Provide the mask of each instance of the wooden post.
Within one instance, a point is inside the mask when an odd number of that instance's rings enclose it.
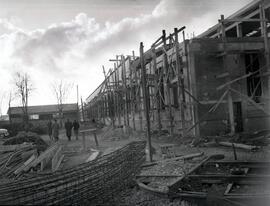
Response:
[[[99,147],[97,136],[95,130],[93,133],[96,146],[97,147]]]
[[[140,44],[140,61],[141,65],[142,79],[143,95],[144,103],[144,108],[146,121],[147,131],[148,148],[149,152],[149,161],[152,162],[152,152],[150,128],[150,124],[149,107],[149,92],[148,88],[146,84],[147,84],[146,79],[146,73],[144,59],[144,53],[143,46],[144,48],[142,41]]]
[[[237,31],[237,37],[239,38],[243,37],[242,25],[240,22],[239,25],[238,23],[236,27]]]
[[[103,65],[102,67],[105,80],[104,85],[105,83],[105,90],[103,96],[104,94],[104,114],[105,118],[108,117],[109,117],[114,128],[114,119],[110,113],[110,111],[111,111],[109,107],[110,107],[110,105],[108,101],[110,100],[110,96],[109,98],[110,93],[110,89],[108,85],[109,77],[108,78],[105,71],[105,67]],[[105,124],[105,121],[104,122]]]
[[[135,68],[135,74],[134,72],[136,84],[137,88],[136,86],[136,91],[134,92],[138,93],[136,95],[136,102],[138,110],[139,119],[140,131],[144,130],[143,129],[142,120],[142,113],[141,98],[141,85],[139,77],[138,79],[137,68]]]
[[[86,145],[85,136],[85,132],[82,132],[82,141],[83,151],[86,151]]]
[[[128,93],[126,75],[125,58],[122,54],[122,74],[123,74],[122,78],[124,90],[124,115],[125,123],[125,127],[129,126],[129,119],[128,102]]]
[[[182,123],[182,135],[185,136],[186,136],[186,132],[185,131],[186,127],[185,120],[186,99],[185,94],[184,75],[183,70],[183,66],[181,65],[180,56],[178,34],[178,29],[176,28],[174,28],[175,38],[175,42],[176,60],[176,73],[178,81],[177,80],[178,86],[178,91],[180,102],[181,121]],[[182,99],[180,99],[180,96],[182,96]],[[181,89],[181,93],[180,91]]]
[[[235,134],[235,124],[234,119],[233,102],[230,88],[230,84],[228,84],[227,89],[228,89],[227,98],[228,107],[229,117],[230,129],[231,135]],[[228,70],[226,62],[227,60],[226,42],[226,35],[224,21],[224,15],[221,15],[221,25],[222,37],[224,49],[223,63],[225,70]],[[230,80],[230,74],[226,79],[227,82],[231,81]],[[227,72],[231,73],[230,71]]]
[[[133,129],[136,130],[135,117],[135,104],[136,96],[134,92],[136,92],[136,88],[134,83],[133,85],[132,72],[136,73],[136,68],[132,68],[131,65],[131,60],[129,57],[130,76],[130,80],[131,92],[131,98],[132,102],[131,100],[132,110],[132,115]],[[133,62],[135,59],[135,54],[133,50],[132,52]]]
[[[174,128],[173,123],[174,120],[173,119],[172,111],[171,98],[170,84],[169,79],[169,72],[167,55],[165,51],[166,51],[166,34],[165,30],[162,30],[163,34],[162,38],[164,50],[165,50],[164,52],[163,59],[165,75],[165,85],[167,96],[167,102],[169,109],[170,128],[170,135],[173,135]]]
[[[117,101],[116,107],[117,105],[117,111],[118,123],[119,127],[121,124],[120,107],[120,102],[119,87],[119,72],[117,64],[118,65],[118,63],[116,64],[114,64],[115,68],[115,74],[116,80],[115,78],[116,90],[116,101],[117,99],[116,103]],[[118,60],[118,55],[117,58]]]
[[[82,95],[81,97],[81,101],[82,115],[82,120],[84,123],[85,119],[84,108],[83,104]]]
[[[160,102],[159,89],[159,85],[158,82],[159,76],[157,68],[156,55],[156,51],[154,46],[153,45],[151,49],[152,53],[153,69],[155,77],[155,90],[156,106],[156,110],[158,129],[159,134],[161,134],[162,125],[161,122],[161,118],[160,109],[161,111],[160,105],[161,107]]]
[[[103,123],[106,124],[105,116],[106,114],[106,106],[105,102],[106,102],[104,94],[102,94],[101,100],[102,104],[101,102],[102,106],[102,115]]]

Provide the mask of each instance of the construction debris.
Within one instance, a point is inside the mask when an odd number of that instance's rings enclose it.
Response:
[[[8,145],[0,145],[0,153],[3,152],[10,152],[21,149],[26,148],[33,148],[34,146],[30,143],[31,144],[27,143],[21,143],[23,144]]]
[[[19,171],[23,168],[25,164],[29,162],[28,158],[34,155],[35,157],[37,154],[37,153],[36,149],[33,149],[33,147],[23,147],[18,150],[1,155],[0,168],[0,175],[2,179],[4,177],[9,178],[13,178],[17,176]]]
[[[219,142],[219,145],[230,147],[233,147],[243,149],[252,151],[256,151],[260,149],[260,147],[258,146],[247,145],[238,143],[222,142]]]
[[[167,159],[162,160],[154,162],[143,164],[142,167],[147,167],[159,164],[160,163],[164,163],[173,161],[188,160],[194,158],[203,156],[203,152],[198,153],[190,154],[178,157]]]
[[[54,205],[77,204],[81,205],[86,204],[94,205],[107,204],[113,200],[114,195],[116,195],[129,184],[138,172],[141,164],[145,161],[145,142],[132,142],[120,149],[99,158],[95,161],[91,161],[63,171],[58,171],[54,173],[25,179],[17,180],[16,182],[0,184],[0,205],[12,205],[17,204],[24,205],[28,204],[41,205]]]

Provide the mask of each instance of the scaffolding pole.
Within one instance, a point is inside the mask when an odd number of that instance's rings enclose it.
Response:
[[[141,75],[142,79],[143,94],[144,104],[144,111],[146,120],[146,124],[147,128],[146,128],[148,147],[149,157],[149,161],[152,162],[152,154],[151,137],[150,124],[149,107],[149,91],[147,86],[146,77],[146,72],[144,58],[144,49],[143,42],[141,42],[140,45],[140,60],[142,76]]]

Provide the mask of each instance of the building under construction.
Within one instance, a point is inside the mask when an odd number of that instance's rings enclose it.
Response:
[[[120,55],[114,59],[114,68],[110,69],[103,82],[87,99],[84,105],[84,117],[116,126],[130,127],[136,130],[145,130],[147,121],[151,125],[151,129],[156,131],[167,130],[171,134],[178,134],[195,136],[210,135],[219,135],[228,133],[249,132],[269,128],[270,120],[270,89],[270,58],[269,53],[270,21],[270,2],[256,0],[227,18],[221,15],[217,24],[195,38],[185,39],[185,27],[174,29],[173,33],[162,32],[162,36],[154,42],[147,51],[141,42],[139,58],[135,54],[126,56]]]

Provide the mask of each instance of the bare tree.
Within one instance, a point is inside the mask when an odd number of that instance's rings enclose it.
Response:
[[[6,97],[6,93],[4,93],[1,95],[0,104],[0,116],[4,115],[2,113],[2,108],[3,102]]]
[[[8,104],[7,107],[8,105],[7,109],[8,107],[8,112],[9,118],[10,116],[10,111],[11,103],[14,99],[15,98],[14,93],[13,95],[11,91],[8,92],[10,93],[6,92],[2,93],[0,101],[0,116],[4,115],[3,114],[3,108],[6,109],[6,104]],[[9,120],[10,124],[12,123],[11,120],[11,119],[10,117]]]
[[[67,99],[68,96],[70,92],[73,87],[73,83],[65,82],[62,80],[58,82],[54,82],[52,85],[52,88],[54,95],[56,98],[58,107],[58,111],[60,120],[60,125],[62,128],[63,122],[63,105]]]
[[[11,103],[14,99],[16,97],[12,94],[11,90],[9,93],[8,104],[8,109],[9,115],[8,113],[9,117],[9,123],[12,124],[12,120],[10,116],[10,111]]]
[[[22,107],[23,117],[23,123],[26,130],[28,130],[28,119],[29,121],[28,112],[28,104],[29,96],[33,89],[33,86],[30,79],[29,75],[26,73],[21,73],[17,72],[15,75],[15,79],[16,93],[20,99]],[[10,100],[9,105],[11,101],[11,97]]]

